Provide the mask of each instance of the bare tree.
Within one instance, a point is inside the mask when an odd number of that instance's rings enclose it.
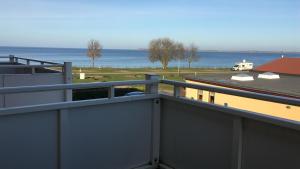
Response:
[[[177,65],[178,75],[180,74],[180,69],[181,65],[180,64],[182,60],[185,60],[185,49],[183,44],[178,42],[174,44],[175,52],[174,57],[175,61],[176,59],[178,63]]]
[[[176,60],[180,60],[178,61],[183,60],[185,59],[185,49],[183,44],[179,42],[178,42],[174,44],[175,53],[174,54],[174,59]]]
[[[187,49],[186,47],[185,53],[185,57],[189,65],[189,69],[191,67],[191,63],[194,62],[198,61],[199,59],[198,51],[198,47],[193,44],[191,44]]]
[[[102,56],[102,46],[99,42],[99,41],[93,39],[89,41],[88,44],[87,55],[90,59],[91,57],[92,63],[92,67],[94,67],[94,63],[96,58],[98,58]]]
[[[149,59],[151,62],[155,62],[157,61],[161,62],[163,69],[167,69],[168,65],[170,61],[175,59],[179,57],[180,56],[181,58],[179,51],[179,46],[182,47],[178,44],[180,43],[176,43],[172,40],[168,38],[158,38],[160,39],[155,39],[150,42],[149,47]],[[184,56],[184,51],[183,54]]]

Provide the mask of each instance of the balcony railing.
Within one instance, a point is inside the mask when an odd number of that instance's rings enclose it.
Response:
[[[0,56],[1,59],[4,59],[4,62],[11,63],[16,63],[25,62],[27,66],[28,65],[34,66],[32,64],[32,63],[36,63],[35,66],[40,65],[45,65],[46,67],[48,66],[52,67],[57,66],[63,66],[63,64],[52,62],[39,60],[26,58],[21,57],[17,57],[13,55],[8,55],[10,56]]]
[[[147,75],[146,80],[138,81],[107,82],[103,83],[53,85],[29,87],[13,87],[0,89],[0,94],[8,94],[89,88],[102,87],[108,88],[109,98],[77,101],[73,101],[69,98],[64,102],[5,108],[0,109],[0,168],[24,168],[36,169],[45,168],[74,169],[90,168],[119,169],[140,168],[190,169],[207,168],[238,169],[269,168],[280,169],[284,168],[293,169],[299,168],[300,164],[299,158],[300,144],[300,123],[298,122],[247,111],[187,99],[179,96],[179,87],[185,87],[208,90],[223,93],[271,101],[299,106],[300,100],[268,95],[195,85],[172,81],[160,80],[154,75]],[[140,85],[145,85],[146,90],[144,95],[132,96],[114,97],[114,88],[119,86]],[[174,95],[169,95],[158,93],[159,82],[174,86]]]
[[[0,56],[0,89],[19,86],[35,86],[40,85],[63,84],[72,83],[72,62],[65,62],[62,64],[51,62],[25,58],[17,57],[11,55],[9,56]],[[22,106],[26,105],[47,103],[54,102],[65,101],[64,97],[73,97],[71,92],[58,91],[51,92],[30,92],[18,94],[0,94],[0,108],[16,106]]]
[[[32,69],[32,73],[35,73],[35,70],[38,68],[61,68],[62,72],[64,70],[64,66],[66,65],[62,64],[53,62],[39,60],[26,58],[21,57],[17,57],[13,55],[8,55],[10,56],[0,56],[1,62],[6,64],[0,64],[0,68],[30,68]]]

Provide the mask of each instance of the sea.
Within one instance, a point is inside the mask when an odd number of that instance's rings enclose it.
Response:
[[[201,58],[196,62],[194,62],[190,65],[193,67],[212,68],[227,68],[232,67],[235,63],[240,62],[244,60],[251,62],[253,62],[255,66],[257,66],[281,57],[282,55],[288,57],[300,57],[300,53],[274,52],[233,52],[205,51],[201,51],[197,53]],[[72,66],[85,67],[91,67],[91,60],[86,55],[86,49],[78,48],[52,48],[30,47],[0,47],[0,56],[14,55],[18,57],[22,57],[41,60],[61,63],[66,62],[72,62]],[[114,49],[103,49],[102,56],[95,61],[95,66],[98,67],[126,68],[161,67],[161,64],[158,62],[153,63],[149,61],[148,56],[148,50],[136,50]],[[169,67],[177,67],[178,65],[181,67],[188,67],[188,63],[185,61],[173,61],[169,63]]]

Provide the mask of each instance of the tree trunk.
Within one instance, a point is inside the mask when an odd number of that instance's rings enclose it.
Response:
[[[94,57],[92,57],[92,66],[94,69]]]
[[[180,60],[178,60],[177,69],[178,73],[178,77],[180,74]]]
[[[167,63],[162,63],[163,69],[166,70],[168,65]]]

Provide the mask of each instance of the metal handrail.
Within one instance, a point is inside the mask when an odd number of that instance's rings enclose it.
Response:
[[[0,68],[36,68],[51,67],[61,67],[65,65],[62,64],[55,64],[51,65],[0,65]]]
[[[36,86],[7,87],[0,88],[0,94],[19,93],[46,91],[60,90],[75,89],[98,88],[102,87],[107,88],[116,86],[139,85],[150,85],[154,84],[157,85],[160,83],[165,84],[172,85],[176,88],[185,87],[196,89],[204,90],[238,96],[257,99],[267,101],[281,103],[291,105],[300,106],[300,99],[291,98],[287,97],[277,96],[252,92],[228,89],[218,87],[214,87],[196,84],[187,83],[183,82],[167,80],[132,80],[130,81],[125,81],[103,82],[88,83],[68,84],[42,85]],[[174,93],[174,96],[179,96],[178,94]],[[176,92],[180,90],[174,90]]]
[[[43,61],[34,59],[30,59],[21,57],[14,57],[21,60],[36,62],[49,64],[53,64],[58,65],[59,63],[52,62],[48,61]]]
[[[52,67],[62,66],[64,65],[59,63],[54,62],[46,61],[39,60],[26,58],[21,57],[17,57],[13,55],[9,55],[11,56],[0,56],[0,58],[4,59],[3,58],[11,59],[12,57],[13,61],[23,60],[29,62],[37,62],[41,64],[42,65],[44,66],[41,67],[51,67],[50,65],[56,65]],[[9,65],[11,66],[16,66],[21,67],[18,65]],[[43,65],[44,64],[51,64],[49,65]],[[8,65],[4,66],[7,67]],[[27,67],[29,66],[28,64]],[[35,64],[34,66],[36,66]]]
[[[130,81],[124,81],[104,82],[85,83],[71,84],[64,84],[46,85],[30,86],[12,87],[8,87],[0,88],[0,94],[4,94],[21,93],[35,92],[46,91],[62,90],[73,89],[78,89],[97,88],[105,88],[117,86],[137,85],[142,85],[157,84],[160,82],[157,80],[132,80]]]
[[[300,99],[286,97],[270,95],[266,94],[262,94],[253,92],[244,91],[229,89],[217,87],[208,86],[196,84],[187,83],[183,82],[167,80],[161,80],[160,82],[164,84],[172,85],[174,86],[174,96],[178,96],[178,92],[177,95],[175,92],[179,90],[175,90],[175,88],[184,87],[186,87],[196,89],[204,90],[221,93],[237,96],[241,96],[244,97],[257,99],[267,101],[286,104],[291,105],[300,106]]]

